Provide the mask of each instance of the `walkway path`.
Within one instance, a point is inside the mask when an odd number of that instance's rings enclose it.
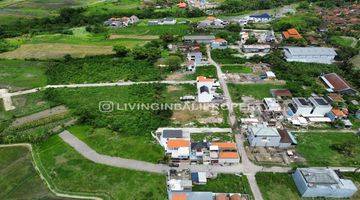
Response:
[[[96,163],[103,164],[111,166],[123,168],[149,172],[158,173],[166,173],[170,168],[166,165],[156,164],[140,161],[109,156],[100,154],[93,150],[89,146],[67,131],[64,131],[58,135],[67,143],[71,146],[83,156],[88,159]]]
[[[163,81],[152,81],[134,82],[130,81],[124,82],[102,83],[89,83],[79,84],[49,85],[42,87],[10,93],[5,89],[0,90],[0,99],[3,99],[4,103],[4,106],[6,111],[15,109],[15,108],[12,104],[11,97],[16,96],[22,95],[39,92],[40,91],[44,89],[53,88],[74,88],[95,87],[105,87],[122,86],[126,86],[140,84],[152,84],[156,83],[165,84],[175,85],[184,84],[194,84],[197,82],[193,80],[185,81],[175,81],[165,80]]]

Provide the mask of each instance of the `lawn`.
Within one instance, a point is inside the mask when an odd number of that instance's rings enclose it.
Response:
[[[196,72],[193,74],[188,75],[187,78],[189,80],[196,80],[196,77],[200,76],[204,76],[208,78],[217,78],[217,76],[216,67],[212,65],[208,66],[202,66],[196,67]]]
[[[330,38],[330,42],[335,45],[343,47],[353,47],[353,43],[357,44],[356,43],[356,39],[351,37],[339,36],[333,36]]]
[[[197,90],[195,85],[189,84],[183,84],[179,85],[168,85],[167,88],[166,92],[163,94],[163,98],[167,101],[165,102],[174,103],[179,103],[181,97],[189,95],[197,95]]]
[[[206,133],[194,133],[192,134],[191,135],[191,140],[193,141],[200,142],[205,140],[208,141],[215,141],[215,139],[221,141],[230,141],[234,142],[234,135],[231,133],[210,133],[212,134]]]
[[[207,185],[194,185],[193,190],[194,191],[210,191],[216,193],[235,193],[248,194],[252,197],[252,193],[246,176],[242,175],[243,176],[239,176],[230,174],[218,174],[218,176],[216,179],[210,180],[205,184]]]
[[[285,87],[281,85],[267,84],[228,84],[228,85],[232,100],[235,102],[242,102],[241,97],[244,96],[251,96],[256,99],[260,100],[267,97],[271,97],[270,90],[271,89],[278,89],[283,88]]]
[[[10,91],[14,91],[33,88],[43,86],[45,86],[47,82],[47,77],[46,79],[45,72],[46,62],[33,61],[17,60],[0,60],[0,86],[5,87],[10,89]]]
[[[225,65],[221,67],[222,71],[226,73],[252,73],[252,69],[249,67],[248,67],[241,65]]]
[[[33,166],[32,161],[31,155],[29,151],[26,147],[0,147],[0,158],[1,156],[0,165],[0,199],[22,199],[26,197],[26,199],[62,199],[64,198],[57,197],[51,192],[43,182],[36,171]]]
[[[301,199],[299,195],[295,184],[292,178],[291,174],[283,173],[271,173],[261,172],[256,174],[256,180],[261,192],[264,199],[265,200],[299,200]]]
[[[360,137],[359,137],[352,133],[330,132],[325,133],[313,132],[307,132],[303,133],[296,133],[298,144],[296,148],[297,152],[301,154],[306,159],[309,166],[348,166],[359,167],[360,163],[360,146],[358,145],[360,141]],[[355,142],[355,146],[353,150],[355,155],[351,156],[345,155],[339,152],[332,148],[333,144],[350,144],[350,142]]]
[[[68,193],[77,194],[98,196],[104,199],[113,199],[132,200],[137,199],[141,200],[154,199],[166,199],[166,184],[164,175],[149,173],[113,167],[95,163],[84,158],[72,148],[66,144],[57,136],[53,136],[46,141],[35,146],[34,149],[38,156],[37,161],[41,166],[41,170],[44,171],[46,176],[58,190]]]
[[[164,154],[162,147],[151,137],[150,132],[146,135],[140,136],[129,135],[123,134],[118,133],[105,128],[94,129],[89,126],[80,125],[78,126],[74,126],[68,129],[70,132],[90,146],[93,149],[97,152],[101,154],[119,157],[144,161],[156,163],[163,158]]]

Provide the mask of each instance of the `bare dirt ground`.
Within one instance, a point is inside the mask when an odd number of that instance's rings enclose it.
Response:
[[[56,115],[64,114],[68,112],[68,109],[64,106],[56,106],[58,107],[51,108],[34,114],[19,118],[16,119],[11,125],[11,127],[21,126],[21,125],[29,123],[33,121],[36,121],[44,118],[49,117]]]

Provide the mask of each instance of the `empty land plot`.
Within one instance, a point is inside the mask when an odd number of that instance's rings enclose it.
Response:
[[[103,55],[114,54],[112,46],[100,46],[78,45],[67,44],[55,43],[45,43],[41,44],[27,44],[23,45],[19,48],[13,51],[7,52],[0,54],[0,58],[15,59],[21,59],[32,58],[43,59],[60,58],[68,54],[74,57],[82,57],[94,55]]]
[[[162,147],[156,143],[149,133],[141,136],[121,134],[105,128],[98,128],[94,129],[89,126],[74,126],[68,129],[68,130],[77,137],[88,145],[97,152],[101,154],[123,158],[139,160],[156,163],[164,158],[164,153]]]
[[[262,172],[256,174],[256,180],[261,192],[264,199],[265,200],[275,200],[273,199],[280,200],[299,200],[301,199],[299,195],[295,184],[291,175],[292,174],[282,173],[266,173]]]
[[[300,133],[299,131],[296,135],[298,142],[296,149],[306,160],[308,165],[313,166],[349,166],[358,167],[360,159],[360,147],[359,145],[360,139],[357,135],[353,133],[333,132],[308,132]],[[343,149],[337,149],[335,145],[344,145]],[[351,145],[351,143],[355,143],[355,145]]]
[[[270,90],[271,89],[278,89],[283,88],[285,87],[281,85],[267,84],[228,84],[231,95],[232,100],[235,102],[242,102],[242,101],[241,97],[246,96],[251,96],[256,99],[262,99],[267,97],[271,97]]]
[[[241,65],[225,65],[221,67],[222,71],[226,73],[252,73],[252,69],[249,67]]]
[[[112,33],[124,35],[125,34],[132,35],[134,34],[138,36],[140,32],[143,35],[161,35],[165,33],[167,33],[177,35],[184,35],[188,33],[189,31],[189,27],[190,26],[181,24],[171,25],[166,25],[160,26],[162,25],[154,26],[148,26],[144,24],[142,25],[137,25],[119,29],[112,29],[110,30]]]
[[[31,155],[29,151],[26,147],[0,147],[0,155],[1,159],[0,164],[0,199],[22,199],[25,197],[28,199],[63,199],[65,198],[56,197],[47,187],[43,182],[36,171],[33,166],[32,161]]]
[[[45,68],[47,63],[45,62],[34,61],[16,60],[0,60],[0,86],[5,87],[10,89],[10,91],[14,91],[33,88],[43,86],[45,86],[47,81],[45,74]]]
[[[143,199],[166,199],[166,177],[162,175],[119,168],[106,166],[107,165],[97,164],[84,158],[71,147],[65,143],[57,136],[53,136],[43,143],[36,145],[34,149],[38,156],[38,160],[41,165],[41,169],[44,170],[46,175],[58,189],[67,193],[76,194],[84,194],[101,197],[104,199],[120,199],[124,200]]]
[[[190,80],[197,80],[195,79],[199,76],[204,76],[208,78],[217,78],[217,74],[215,66],[211,65],[207,66],[202,66],[196,67],[196,72],[192,74],[187,75],[187,79]]]
[[[193,191],[210,191],[216,193],[236,193],[247,194],[251,196],[252,196],[252,193],[246,176],[240,176],[229,174],[219,174],[217,178],[213,179],[209,179],[206,185],[196,185],[193,187]]]

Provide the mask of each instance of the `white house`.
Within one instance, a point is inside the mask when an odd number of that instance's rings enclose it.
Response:
[[[271,17],[268,13],[264,13],[262,14],[250,15],[249,18],[249,20],[256,22],[265,22],[263,23],[271,21],[272,18]]]
[[[225,39],[219,38],[214,39],[211,43],[211,48],[214,49],[223,49],[228,48],[228,43]]]
[[[278,147],[280,143],[281,137],[276,128],[268,127],[262,124],[258,124],[254,126],[250,126],[248,129],[248,140],[250,144],[251,147]]]
[[[282,110],[281,106],[277,101],[275,98],[264,98],[263,102],[264,102],[265,107],[267,111],[277,112],[281,112]]]
[[[288,114],[291,116],[295,115],[299,116],[303,116],[303,117],[312,115],[311,114],[311,110],[312,112],[313,106],[304,98],[293,98],[291,103],[289,105]]]
[[[214,79],[207,78],[203,76],[199,76],[198,78],[197,76],[197,84],[198,98],[198,102],[204,103],[209,102],[211,102],[214,98],[216,87],[218,87],[218,85]]]
[[[322,97],[310,97],[309,100],[310,104],[312,104],[313,108],[310,114],[313,116],[318,116],[322,117],[324,116],[332,110],[332,106]]]
[[[296,186],[298,190],[302,197],[309,197],[316,198],[314,197],[337,198],[350,198],[358,190],[355,184],[350,180],[341,178],[334,170],[326,168],[298,168],[293,174],[292,176],[294,180]]]
[[[290,62],[293,61],[297,62],[316,63],[330,64],[335,61],[334,60],[334,59],[337,54],[333,48],[317,47],[284,47],[284,49],[285,59]]]

